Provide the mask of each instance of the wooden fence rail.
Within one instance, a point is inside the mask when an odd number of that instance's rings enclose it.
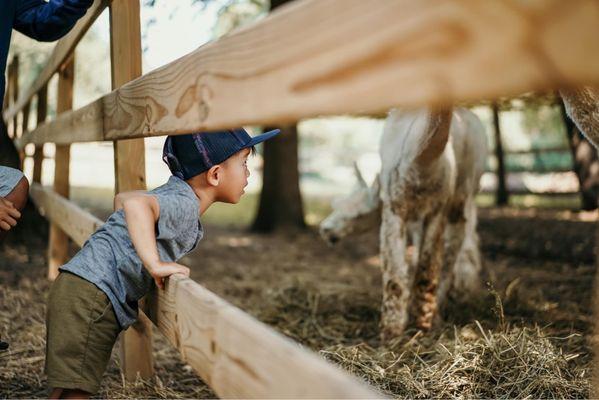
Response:
[[[418,1],[408,0],[386,1],[344,0],[342,8],[333,1],[304,0],[289,4],[258,23],[204,46],[166,66],[146,74],[83,108],[58,119],[40,132],[43,140],[64,143],[144,137],[254,124],[281,123],[319,115],[346,113],[375,113],[392,106],[415,106],[514,95],[522,92],[583,84],[599,84],[599,4],[593,0],[526,2],[482,2],[478,0]],[[35,142],[38,132],[32,131],[20,144]],[[63,128],[77,126],[75,133]]]

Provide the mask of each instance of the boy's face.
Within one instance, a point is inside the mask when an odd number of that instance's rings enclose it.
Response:
[[[248,148],[238,152],[221,164],[222,170],[222,177],[217,188],[217,200],[223,202],[237,204],[242,196],[245,193],[244,188],[247,186],[250,173],[247,167],[247,160],[251,152],[252,151]]]

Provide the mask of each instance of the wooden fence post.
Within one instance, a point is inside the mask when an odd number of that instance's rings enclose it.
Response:
[[[141,45],[140,12],[139,0],[113,0],[110,6],[111,52],[112,85],[113,89],[117,88],[141,75]],[[151,323],[141,311],[139,320],[121,335],[121,351],[120,355],[121,367],[126,379],[130,381],[135,380],[138,375],[143,378],[147,378],[153,375]],[[115,141],[114,145],[116,193],[133,190],[146,190],[144,143],[143,139],[129,140]]]
[[[30,110],[31,106],[31,102],[27,102],[23,109],[23,117],[22,124],[21,137],[26,132],[28,131]],[[20,168],[23,172],[24,167],[24,163],[26,154],[25,153],[24,148],[20,148],[19,151],[20,164]]]
[[[13,59],[12,66],[12,73],[10,78],[12,82],[12,89],[11,94],[12,98],[12,102],[14,105],[17,101],[19,96],[19,58],[16,54]],[[13,126],[12,131],[13,138],[17,138],[18,120],[18,113],[14,115],[12,126]]]
[[[47,113],[47,85],[44,85],[41,90],[37,94],[37,111],[36,126],[38,127],[44,123],[46,119]],[[44,146],[43,144],[35,146],[35,151],[33,157],[34,161],[32,179],[34,183],[41,183],[42,169],[44,154],[43,152]]]
[[[11,92],[12,90],[11,88],[12,62],[7,65],[6,72],[6,76],[5,91],[3,101],[3,111],[8,109],[10,106]],[[9,120],[8,117],[5,121],[6,126],[7,130],[7,133],[9,133],[8,129],[9,127]]]
[[[68,257],[68,253],[69,237],[55,224],[51,224],[50,229],[48,251],[48,277],[52,282],[58,275],[58,268],[66,262]],[[65,144],[61,145],[57,144],[55,154],[54,192],[66,198],[69,198],[69,176],[70,154],[70,144]],[[74,56],[59,73],[57,97],[57,114],[67,111],[72,109],[73,99],[74,69]]]

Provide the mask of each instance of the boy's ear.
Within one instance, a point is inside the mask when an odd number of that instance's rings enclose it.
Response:
[[[212,167],[207,171],[206,177],[208,184],[212,186],[218,186],[221,174],[222,173],[220,165],[216,165]]]

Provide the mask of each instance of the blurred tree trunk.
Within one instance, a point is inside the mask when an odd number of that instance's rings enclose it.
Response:
[[[257,215],[252,226],[252,231],[263,232],[269,232],[279,229],[301,229],[305,227],[302,200],[299,185],[298,154],[298,134],[296,125],[281,127],[282,132],[274,138],[264,143],[263,185],[260,198]],[[284,4],[290,0],[271,0],[271,10]]]
[[[263,184],[257,216],[251,229],[259,232],[269,232],[279,229],[301,229],[305,226],[302,201],[299,186],[298,153],[298,137],[296,124],[291,126],[281,127],[281,133],[271,140],[264,142]]]
[[[499,106],[497,102],[493,102],[492,107],[495,140],[495,154],[497,162],[497,174],[496,206],[503,206],[508,204],[509,197],[506,184],[506,176],[504,158],[504,154],[501,134],[499,116]]]
[[[587,210],[593,210],[597,208],[599,192],[599,159],[596,148],[591,143],[580,131],[575,123],[568,116],[563,102],[559,102],[573,158],[573,169],[577,176],[579,181],[582,209]]]

